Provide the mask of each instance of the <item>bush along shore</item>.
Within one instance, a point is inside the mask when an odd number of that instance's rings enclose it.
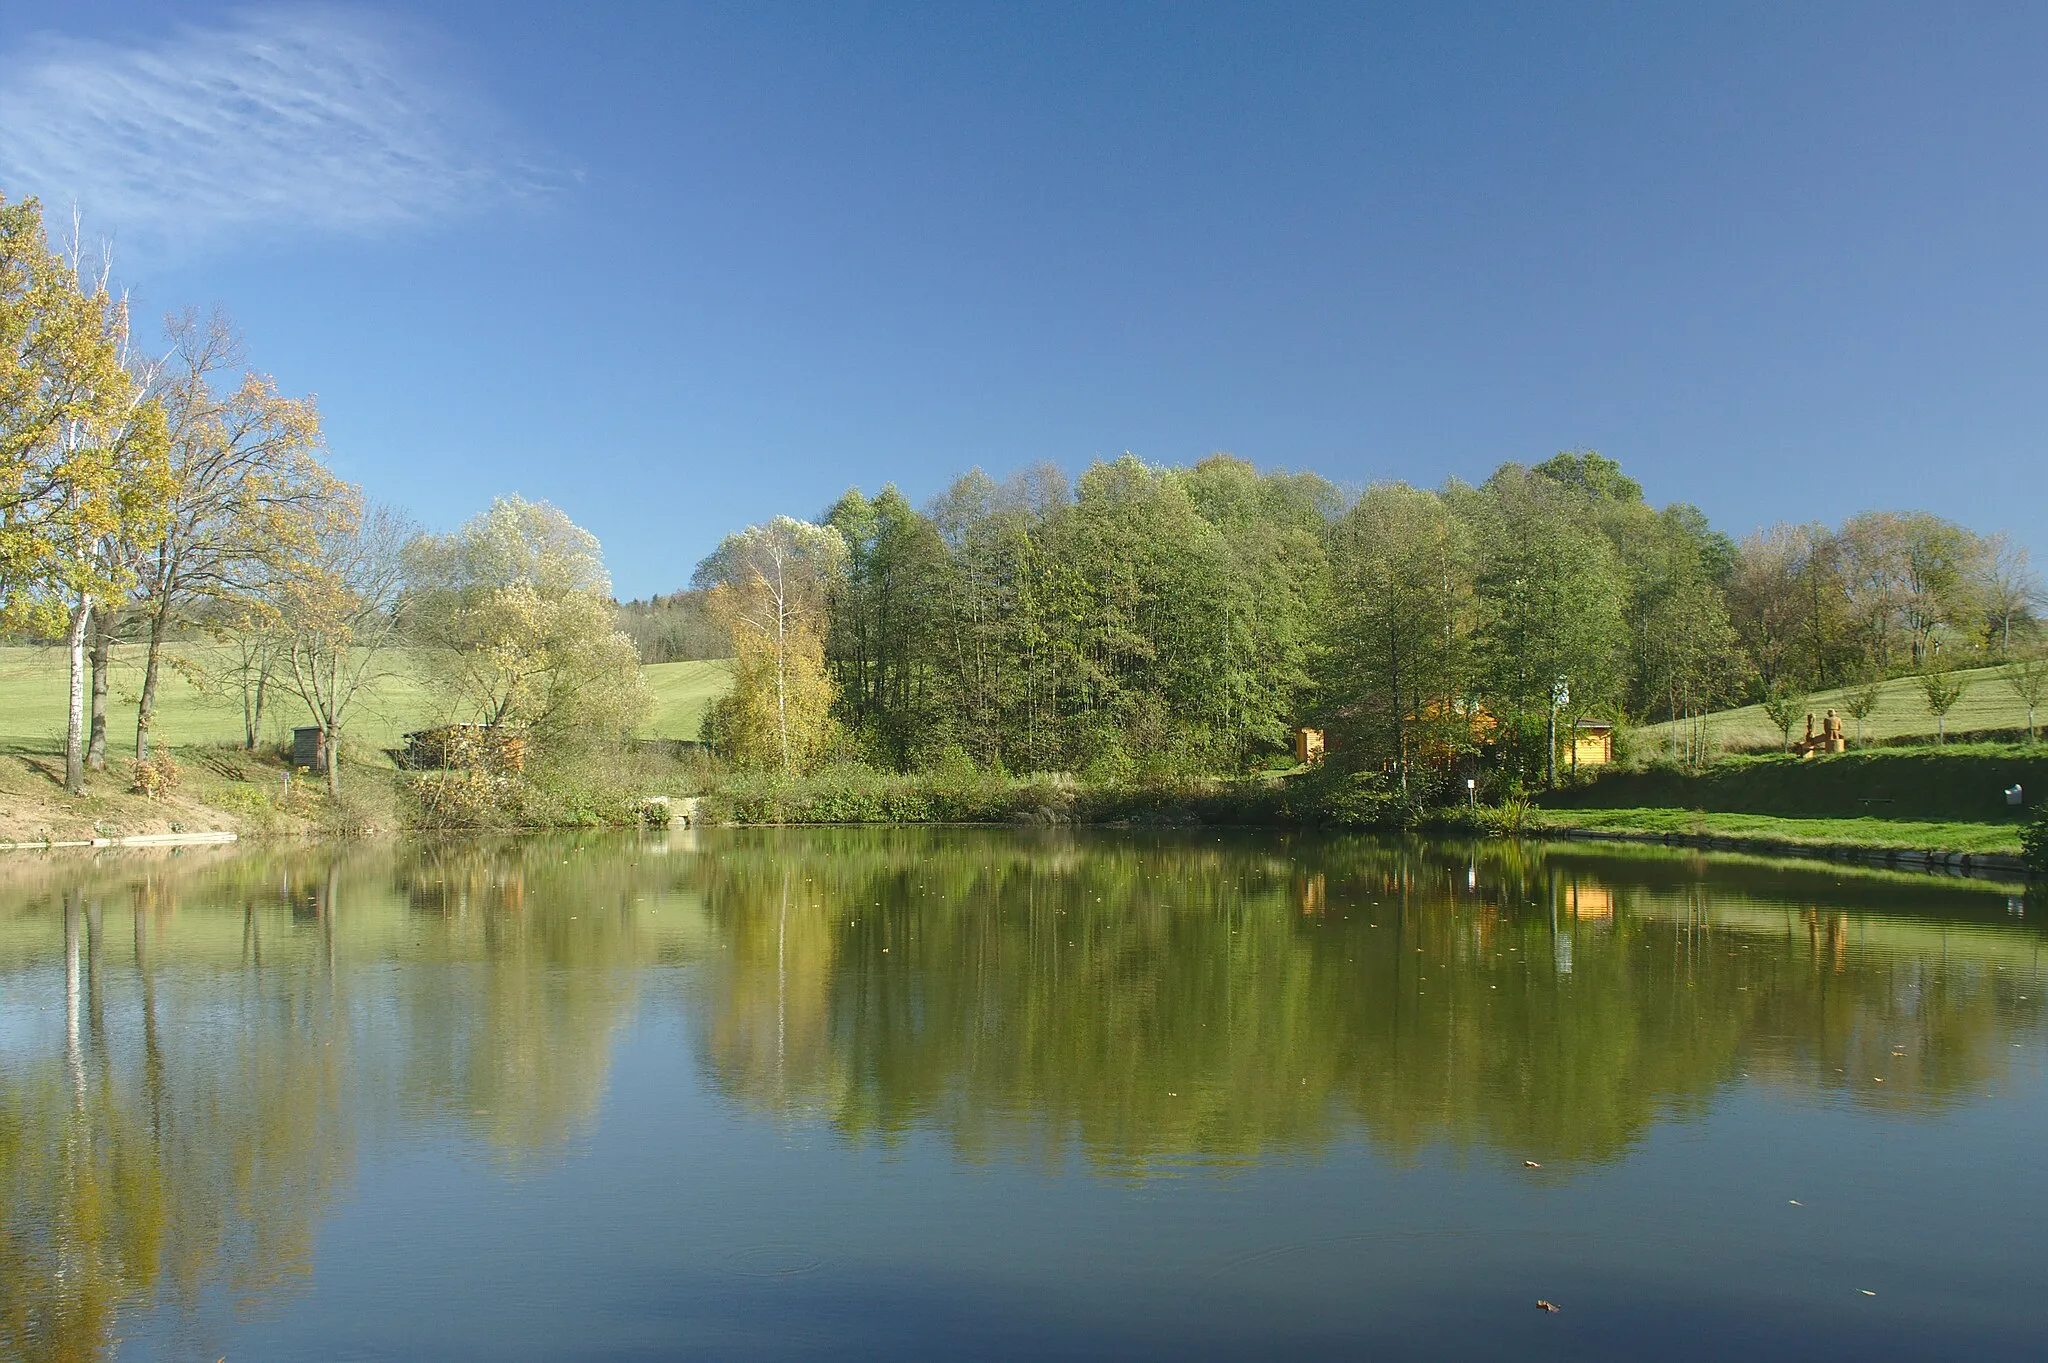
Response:
[[[1937,867],[2006,874],[2048,869],[2048,823],[2027,826],[2018,815],[2000,820],[1943,818],[1939,800],[1928,818],[1843,817],[1817,818],[1687,808],[1610,806],[1591,797],[1599,782],[1546,795],[1540,806],[1512,791],[1484,804],[1448,803],[1439,788],[1403,794],[1389,775],[1322,768],[1285,775],[1233,779],[1153,778],[1101,784],[1054,776],[1007,778],[966,769],[947,774],[899,775],[840,765],[791,779],[759,775],[728,775],[709,784],[698,808],[705,822],[753,825],[956,823],[1136,826],[1284,826],[1399,834],[1617,839],[1774,855],[1849,858],[1908,867]],[[1965,753],[1943,773],[1936,763],[1905,761],[1883,774],[1900,782],[1923,781],[1970,801],[1985,754]],[[1623,779],[1616,782],[1625,797],[1633,788]]]
[[[85,798],[65,794],[57,757],[15,754],[0,759],[0,844],[37,845],[191,833],[266,837],[341,836],[412,831],[506,831],[664,824],[684,798],[702,823],[744,825],[1006,824],[1022,827],[1282,827],[1443,836],[1608,839],[1784,856],[1815,856],[1994,873],[2048,872],[2048,823],[2021,806],[1986,810],[1979,787],[2016,769],[2048,790],[2038,756],[1998,752],[1872,754],[1869,761],[1833,759],[1834,772],[1775,759],[1734,760],[1706,773],[1618,772],[1532,800],[1512,790],[1459,806],[1442,781],[1404,793],[1389,774],[1346,772],[1333,766],[1232,779],[1160,775],[1091,782],[1069,775],[1004,776],[962,765],[934,772],[901,775],[843,763],[797,777],[726,771],[656,752],[598,749],[555,757],[518,773],[354,767],[337,800],[312,773],[291,770],[281,754],[208,748],[164,751],[150,766],[96,774]],[[1829,808],[1863,809],[1853,789],[1896,791],[1888,799],[1919,817],[1825,813]]]
[[[1206,778],[1164,775],[1089,782],[1067,775],[1001,776],[968,768],[906,775],[841,764],[798,777],[735,774],[710,782],[700,800],[699,811],[706,822],[745,824],[1001,823],[1024,825],[1186,825],[1324,827],[1359,830],[1479,835],[1520,832],[1529,826],[1527,801],[1470,808],[1403,798],[1387,777],[1328,770],[1237,778]]]

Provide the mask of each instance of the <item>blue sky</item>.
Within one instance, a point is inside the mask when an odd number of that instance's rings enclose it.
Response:
[[[0,191],[35,194],[108,236],[142,315],[218,303],[242,325],[254,364],[320,399],[338,469],[435,528],[452,527],[502,491],[551,500],[600,535],[622,595],[676,588],[724,530],[780,512],[814,515],[845,487],[895,481],[920,501],[962,471],[1117,456],[1187,463],[1215,449],[1356,484],[1393,476],[1427,484],[1586,446],[1620,459],[1657,501],[1693,500],[1726,530],[1918,505],[2048,550],[2048,6],[1006,4],[235,6],[0,1]]]

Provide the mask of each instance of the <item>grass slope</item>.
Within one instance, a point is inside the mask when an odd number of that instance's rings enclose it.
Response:
[[[1950,735],[1997,730],[2024,730],[2027,722],[2025,706],[1993,667],[1957,672],[1969,689],[1946,718],[1946,729]],[[1934,718],[1927,710],[1918,678],[1909,676],[1884,682],[1878,707],[1863,723],[1863,739],[1873,743],[1902,738],[1933,737],[1938,729]],[[1757,704],[1718,712],[1705,717],[1713,739],[1728,749],[1781,748],[1784,738]],[[1814,693],[1803,706],[1819,720],[1828,708],[1836,708],[1853,746],[1858,726],[1846,713],[1846,688]],[[1648,725],[1630,735],[1640,751],[1654,752],[1671,744],[1669,725]],[[1803,733],[1803,719],[1793,737]],[[2037,720],[2048,720],[2048,715],[2037,715]]]
[[[65,653],[56,647],[0,646],[0,752],[48,752],[61,750],[66,720],[68,673]],[[169,650],[179,665],[165,667],[160,677],[155,736],[167,746],[239,745],[243,737],[239,692],[214,690],[197,682],[227,662],[226,651],[205,644],[180,644]],[[403,732],[452,717],[446,700],[411,650],[392,650],[384,655],[349,721],[349,740],[359,755],[397,745]],[[715,661],[650,665],[643,672],[655,702],[641,732],[648,737],[697,738],[703,712],[731,687],[729,664]],[[109,712],[111,749],[117,755],[131,753],[145,651],[140,644],[116,648]],[[291,727],[308,722],[299,699],[273,687],[264,718],[265,741],[283,741]]]
[[[650,664],[642,667],[643,680],[654,701],[642,730],[643,736],[694,740],[699,737],[704,714],[731,690],[733,683],[730,660],[713,660]]]

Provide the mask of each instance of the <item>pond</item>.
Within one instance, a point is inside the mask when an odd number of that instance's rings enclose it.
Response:
[[[32,857],[0,860],[0,1357],[32,1359],[1386,1357],[1463,1359],[1900,1358],[2032,1353],[2048,1323],[2038,1260],[2048,1219],[2042,907],[2010,887],[1664,852],[1203,833],[958,830],[769,830]]]

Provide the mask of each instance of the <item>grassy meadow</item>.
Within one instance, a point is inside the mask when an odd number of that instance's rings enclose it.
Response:
[[[642,737],[697,740],[706,711],[733,688],[730,660],[675,662],[643,665],[642,676],[653,701],[642,729]]]
[[[161,672],[155,733],[159,741],[172,746],[240,745],[243,734],[240,693],[230,685],[212,686],[205,681],[228,662],[227,651],[208,644],[179,644],[167,650],[175,663]],[[0,752],[48,752],[62,750],[67,706],[67,656],[57,647],[0,646]],[[357,758],[397,745],[403,732],[457,717],[426,673],[422,660],[410,650],[393,650],[382,656],[351,720],[349,738]],[[643,737],[696,739],[704,711],[730,688],[729,664],[713,661],[648,664],[642,673],[654,701],[642,730]],[[131,751],[145,654],[140,644],[116,648],[109,707],[111,748],[116,755]],[[308,722],[302,702],[273,686],[263,722],[264,742],[284,742],[292,727]]]
[[[1958,671],[1954,676],[1968,685],[1965,694],[1947,716],[1946,729],[1950,735],[2026,729],[2026,708],[1993,667]],[[1935,737],[1938,725],[1926,707],[1919,679],[1908,675],[1883,683],[1879,705],[1863,723],[1863,740],[1872,743]],[[1717,712],[1705,717],[1712,741],[1725,750],[1778,749],[1784,739],[1758,704]],[[1815,714],[1816,728],[1828,708],[1836,708],[1852,747],[1856,744],[1857,724],[1846,712],[1848,688],[1813,693],[1803,708]],[[1670,725],[1654,724],[1637,729],[1630,735],[1639,751],[1652,753],[1671,744]],[[1793,735],[1795,740],[1803,735],[1803,719]],[[2048,711],[2043,711],[2036,720],[2048,724]]]

